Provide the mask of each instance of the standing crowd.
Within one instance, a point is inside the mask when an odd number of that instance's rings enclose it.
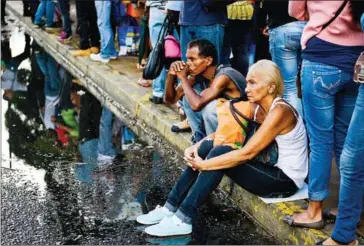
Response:
[[[336,221],[331,237],[321,243],[325,245],[342,244],[357,244],[355,233],[363,205],[364,185],[364,150],[361,146],[364,140],[364,127],[360,119],[364,117],[364,74],[364,7],[362,2],[350,0],[330,1],[214,1],[210,0],[180,1],[155,0],[145,1],[112,0],[108,1],[76,0],[77,30],[79,37],[79,49],[73,52],[72,56],[87,56],[93,61],[105,63],[128,54],[137,54],[139,58],[138,68],[144,69],[143,76],[138,82],[141,86],[154,86],[150,101],[155,104],[177,104],[180,111],[187,119],[171,127],[174,132],[192,131],[194,145],[184,151],[187,167],[171,191],[165,204],[136,219],[139,223],[151,225],[144,230],[150,235],[167,236],[192,233],[192,221],[196,216],[198,208],[226,175],[246,190],[262,197],[287,197],[292,195],[307,182],[309,189],[309,206],[304,212],[285,217],[284,221],[291,226],[322,229],[329,218]],[[54,59],[36,46],[33,51],[45,80],[45,115],[56,116],[44,121],[46,126],[58,128],[57,115],[61,115],[67,127],[62,128],[72,136],[78,136],[81,154],[86,152],[99,153],[99,160],[117,155],[112,151],[111,132],[112,113],[104,107],[88,92],[80,97],[78,85],[63,82]],[[69,0],[47,1],[41,0],[32,16],[34,24],[52,33],[62,28],[57,40],[67,44],[72,38]],[[340,191],[338,207],[323,212],[323,202],[329,195],[330,176],[333,156],[340,175]],[[11,62],[4,63],[2,86],[8,99],[13,87],[4,87],[5,76],[20,79],[28,77]],[[72,117],[79,111],[79,125],[91,126],[83,131]],[[65,70],[63,77],[72,79]]]

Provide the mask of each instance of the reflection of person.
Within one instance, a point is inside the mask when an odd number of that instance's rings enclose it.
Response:
[[[31,80],[31,72],[26,69],[18,69],[19,65],[26,59],[30,57],[30,37],[27,35],[25,35],[26,39],[26,44],[23,52],[19,55],[15,57],[10,58],[6,61],[2,55],[1,67],[3,72],[1,79],[1,87],[4,91],[3,98],[5,100],[11,100],[14,95],[14,91],[27,91],[27,85]]]
[[[251,106],[251,111],[254,120],[263,123],[258,130],[242,148],[225,153],[218,151],[211,151],[204,161],[197,152],[202,141],[186,149],[185,156],[188,166],[175,185],[169,195],[164,207],[159,207],[145,215],[138,217],[137,221],[144,224],[150,224],[161,223],[144,229],[148,234],[158,236],[166,236],[188,234],[192,232],[192,221],[195,217],[199,206],[203,203],[206,198],[218,185],[225,174],[246,190],[256,195],[264,197],[286,197],[293,194],[304,185],[308,170],[308,155],[306,131],[302,119],[291,105],[281,99],[283,91],[283,79],[278,67],[272,61],[262,60],[253,65],[248,72],[246,92]],[[272,166],[252,160],[261,151],[269,145],[273,140],[277,141],[279,152],[278,164]],[[215,135],[211,134],[209,138]]]
[[[187,55],[187,63],[179,61],[172,63],[167,77],[165,95],[165,102],[170,104],[175,103],[184,96],[184,109],[192,129],[196,141],[200,140],[208,134],[215,132],[217,126],[216,103],[217,98],[222,97],[227,99],[238,98],[247,98],[244,91],[246,84],[245,78],[237,71],[230,67],[218,66],[217,59],[217,51],[213,44],[207,40],[201,39],[192,41],[188,44]],[[175,81],[178,76],[181,82],[176,88]]]

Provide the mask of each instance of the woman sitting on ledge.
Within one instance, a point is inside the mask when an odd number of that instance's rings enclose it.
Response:
[[[195,217],[198,208],[219,184],[225,174],[243,188],[256,195],[263,197],[287,197],[292,195],[303,186],[308,170],[308,161],[307,138],[304,123],[295,109],[281,98],[283,91],[283,83],[282,76],[276,64],[267,60],[261,60],[252,66],[248,72],[246,92],[248,97],[250,114],[255,121],[262,123],[254,135],[249,139],[245,145],[238,149],[232,148],[223,144],[213,147],[204,160],[198,154],[209,139],[214,139],[215,134],[208,136],[198,143],[185,150],[185,159],[188,166],[180,177],[170,193],[164,207],[159,206],[147,214],[139,216],[137,222],[148,225],[156,224],[145,229],[146,233],[155,236],[167,236],[188,234],[192,232],[192,221]],[[274,165],[268,165],[252,159],[275,140],[278,146],[278,162]],[[237,130],[231,127],[231,131]],[[217,131],[219,130],[220,122]]]

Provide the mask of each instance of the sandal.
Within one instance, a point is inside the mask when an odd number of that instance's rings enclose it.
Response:
[[[319,230],[324,228],[325,224],[323,219],[319,220],[321,221],[307,223],[303,223],[295,222],[292,216],[288,215],[283,218],[283,220],[284,222],[291,226],[295,227],[299,227],[306,228],[315,229]]]
[[[346,243],[340,242],[331,238],[332,240],[340,245],[348,245],[348,243]],[[328,239],[324,240],[323,240],[316,243],[316,245],[323,245],[323,243]],[[358,240],[355,240],[355,244],[353,245],[359,245],[359,244]]]
[[[183,121],[173,125],[171,129],[171,131],[176,133],[183,132],[190,132],[191,130],[189,123],[187,118]]]
[[[146,79],[141,78],[136,82],[143,87],[151,87],[151,81],[150,80],[146,80]]]
[[[336,217],[337,217],[335,214],[331,213],[331,209],[327,209],[329,210],[325,210],[322,214],[322,216],[325,221],[332,222],[334,223],[336,221]]]

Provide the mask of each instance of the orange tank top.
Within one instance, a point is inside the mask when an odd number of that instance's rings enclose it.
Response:
[[[225,146],[230,146],[235,149],[238,149],[242,147],[245,140],[246,134],[245,132],[239,124],[235,119],[230,110],[230,101],[222,98],[218,98],[217,101],[216,112],[217,110],[218,126],[215,135],[214,142],[214,146],[224,145]],[[246,101],[242,101],[234,104],[235,108],[245,116],[249,118],[253,118],[253,114],[251,108],[250,103]],[[243,117],[238,116],[241,122],[246,126],[248,125],[248,122],[242,118]]]

